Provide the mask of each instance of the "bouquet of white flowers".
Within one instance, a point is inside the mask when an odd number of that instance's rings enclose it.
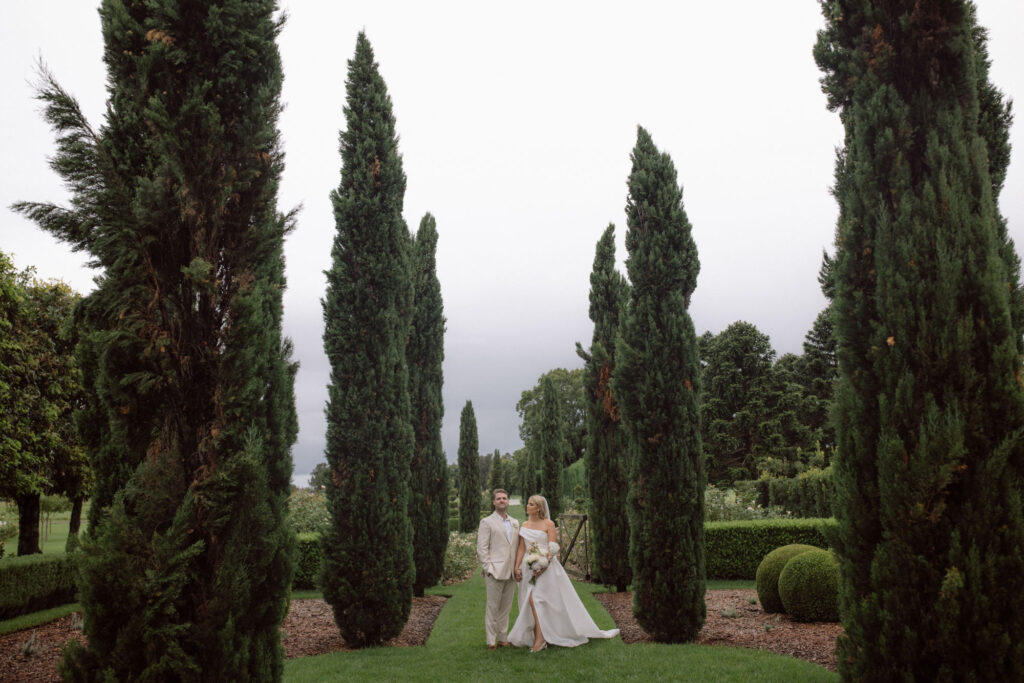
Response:
[[[531,542],[526,555],[526,560],[528,567],[534,574],[529,580],[531,584],[535,584],[538,573],[549,567],[550,561],[559,550],[558,544],[554,542],[549,542],[547,550],[545,551],[541,549],[537,542]]]

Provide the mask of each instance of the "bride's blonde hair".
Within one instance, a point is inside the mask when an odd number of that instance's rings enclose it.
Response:
[[[533,503],[538,510],[538,517],[541,519],[546,519],[546,501],[540,494],[531,496],[528,500],[528,502]]]

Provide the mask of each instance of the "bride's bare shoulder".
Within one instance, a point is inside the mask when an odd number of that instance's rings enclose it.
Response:
[[[544,529],[547,530],[555,528],[555,525],[553,521],[549,519],[545,519],[544,521],[543,519]]]

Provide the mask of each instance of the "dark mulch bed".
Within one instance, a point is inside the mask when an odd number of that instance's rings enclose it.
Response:
[[[61,681],[56,669],[64,643],[74,639],[85,645],[86,639],[80,630],[71,630],[72,615],[60,619],[0,637],[0,681],[35,682]],[[351,650],[339,633],[330,606],[322,600],[294,600],[282,625],[282,638],[287,658],[317,655],[335,651]],[[410,616],[402,633],[389,641],[386,645],[399,647],[423,645],[431,632],[433,625],[447,598],[443,596],[425,596],[413,599]],[[26,644],[31,641],[30,653],[25,654]]]
[[[765,613],[756,601],[756,590],[710,590],[706,592],[707,618],[698,638],[699,644],[736,646],[765,650],[817,663],[831,670],[836,670],[835,639],[844,631],[839,623],[806,623],[796,622],[786,615]],[[602,604],[616,622],[625,643],[650,642],[650,636],[637,624],[632,611],[632,592],[616,593],[597,593],[593,596]]]

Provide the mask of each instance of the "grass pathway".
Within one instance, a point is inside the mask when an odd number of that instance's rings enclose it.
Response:
[[[743,648],[690,645],[624,644],[620,639],[594,640],[578,648],[551,647],[535,655],[525,649],[507,648],[490,651],[485,646],[483,622],[485,595],[483,579],[477,574],[462,584],[432,588],[426,592],[451,596],[438,618],[427,644],[421,647],[383,647],[289,660],[285,666],[285,681],[365,680],[384,681],[489,681],[533,678],[552,681],[667,680],[769,682],[796,681],[839,681],[838,675],[810,662]],[[612,619],[591,595],[601,586],[575,583],[579,595],[601,629],[615,628]],[[517,611],[514,605],[512,622]]]

